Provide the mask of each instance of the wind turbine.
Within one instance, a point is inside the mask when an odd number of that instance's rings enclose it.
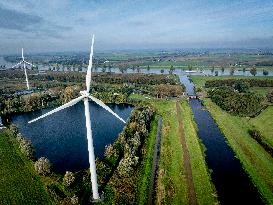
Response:
[[[23,63],[25,76],[26,80],[27,87],[28,91],[30,89],[29,85],[28,78],[26,70],[26,65],[24,64],[30,64],[28,65],[34,66],[34,65],[26,61],[25,62],[24,55],[24,51],[22,47],[22,61],[21,61],[12,67],[13,68]]]
[[[29,123],[31,123],[50,115],[54,113],[74,105],[83,99],[85,110],[86,126],[88,143],[89,159],[92,186],[93,198],[94,200],[98,200],[99,198],[96,170],[94,151],[92,135],[91,124],[89,106],[89,102],[88,100],[90,99],[99,105],[112,114],[124,123],[126,123],[125,121],[114,112],[106,105],[100,100],[96,98],[90,94],[91,74],[92,64],[93,52],[94,36],[93,34],[92,41],[91,50],[88,68],[86,76],[86,90],[82,91],[80,91],[81,96],[72,100],[69,102],[43,115],[39,117],[28,122]]]

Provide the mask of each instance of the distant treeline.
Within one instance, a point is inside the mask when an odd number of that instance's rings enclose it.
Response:
[[[137,84],[148,84],[152,85],[159,84],[180,84],[179,78],[173,75],[169,75],[147,74],[140,73],[128,74],[102,73],[92,73],[92,80],[98,83],[107,83],[120,84],[124,83]],[[29,75],[29,80],[53,81],[66,82],[85,82],[86,73],[76,72],[57,72],[47,71],[46,73],[42,74],[30,75],[36,73],[32,70]],[[16,70],[8,69],[10,70],[0,71],[0,79],[6,78],[11,79],[25,79],[24,72],[20,70]]]
[[[205,82],[205,87],[208,88],[214,87],[229,86],[233,86],[236,84],[243,82],[247,84],[248,86],[253,87],[273,87],[273,80],[269,79],[225,79],[219,80],[220,79],[216,80],[209,80]]]

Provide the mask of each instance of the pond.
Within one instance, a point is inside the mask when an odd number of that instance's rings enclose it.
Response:
[[[46,156],[52,163],[54,172],[63,173],[66,171],[78,171],[89,167],[87,143],[85,122],[84,107],[83,103],[79,103],[75,105],[52,115],[30,124],[26,122],[37,117],[51,110],[52,109],[45,109],[29,113],[25,113],[12,116],[12,120],[18,127],[20,133],[32,142],[36,152],[36,157]],[[106,145],[114,142],[125,125],[119,120],[99,106],[91,102],[90,103],[90,112],[94,144],[95,156],[101,158],[104,154],[104,149]],[[107,104],[110,108],[125,120],[128,118],[133,108],[132,106],[125,104]]]

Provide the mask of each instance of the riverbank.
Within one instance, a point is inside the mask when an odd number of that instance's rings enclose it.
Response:
[[[252,127],[247,118],[240,117],[231,115],[223,110],[215,104],[209,99],[205,97],[204,102],[206,107],[213,117],[218,126],[226,138],[229,144],[234,151],[236,155],[241,162],[243,167],[249,175],[255,185],[262,196],[264,200],[267,204],[273,204],[273,158],[249,135],[248,130],[252,128]]]

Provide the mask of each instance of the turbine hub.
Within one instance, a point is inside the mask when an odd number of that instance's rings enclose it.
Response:
[[[84,91],[80,91],[80,94],[85,97],[88,97],[89,95],[89,94],[85,89]]]

